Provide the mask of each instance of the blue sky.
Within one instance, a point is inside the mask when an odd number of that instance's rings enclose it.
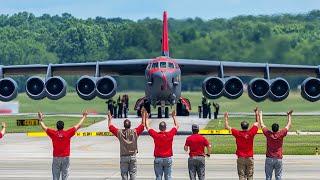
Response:
[[[12,14],[23,11],[31,12],[38,16],[45,13],[53,15],[60,14],[67,12],[76,17],[86,19],[84,18],[100,16],[108,18],[113,17],[121,17],[135,20],[147,17],[157,18],[161,18],[163,10],[167,10],[170,17],[176,18],[199,17],[206,19],[210,19],[219,17],[228,18],[240,15],[276,14],[287,13],[304,13],[314,9],[320,9],[320,0],[0,0],[0,14]]]

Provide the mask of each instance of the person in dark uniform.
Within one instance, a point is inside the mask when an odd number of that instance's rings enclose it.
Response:
[[[114,109],[113,111],[114,107],[113,109],[113,101],[114,100],[110,99],[107,101],[106,102],[108,110],[109,113],[109,110],[112,116],[114,112],[113,113]]]
[[[207,100],[203,95],[202,100],[202,108],[203,116],[201,117],[206,118],[207,118],[208,113],[207,104]]]
[[[129,107],[129,98],[127,94],[126,94],[124,95],[123,96],[123,107],[124,117],[127,118],[128,111]]]
[[[211,119],[211,104],[208,100],[207,106],[208,114],[209,117],[207,118]]]
[[[116,110],[118,109],[116,101],[113,100],[113,117],[115,118],[119,117],[117,115],[118,111]]]
[[[219,112],[219,108],[220,108],[218,103],[214,103],[213,101],[213,105],[215,109],[214,115],[214,119],[217,119]]]
[[[117,101],[118,109],[118,118],[122,118],[123,116],[122,117],[123,113],[123,105],[120,95]]]

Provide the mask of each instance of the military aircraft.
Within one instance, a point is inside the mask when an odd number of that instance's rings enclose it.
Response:
[[[17,97],[17,83],[9,76],[16,75],[33,75],[26,82],[26,94],[31,98],[35,100],[40,100],[46,97],[52,100],[57,100],[66,95],[67,82],[59,75],[82,75],[76,84],[76,90],[80,98],[87,100],[91,100],[96,97],[107,99],[111,98],[116,94],[117,86],[117,82],[112,76],[132,75],[137,76],[145,76],[146,81],[145,86],[145,97],[140,98],[137,103],[147,102],[153,106],[154,108],[158,106],[158,117],[162,117],[163,112],[168,118],[168,107],[175,105],[179,100],[191,107],[187,100],[181,96],[181,76],[186,76],[199,75],[208,76],[202,83],[202,91],[204,96],[210,99],[214,99],[224,96],[230,99],[235,99],[239,97],[243,94],[244,88],[243,83],[239,76],[251,76],[256,77],[248,83],[248,94],[250,98],[257,102],[262,101],[268,98],[273,101],[282,101],[289,95],[290,89],[289,83],[280,76],[287,75],[298,75],[309,76],[301,84],[301,93],[302,97],[311,102],[320,100],[320,66],[292,65],[279,64],[257,63],[231,62],[208,60],[180,59],[174,59],[169,56],[169,49],[168,26],[167,13],[163,12],[163,19],[162,46],[162,56],[151,59],[111,60],[100,62],[77,63],[38,65],[28,65],[0,66],[0,101],[9,101]],[[41,78],[36,74],[45,74],[45,79]]]

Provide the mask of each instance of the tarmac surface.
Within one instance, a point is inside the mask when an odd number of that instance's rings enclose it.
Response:
[[[51,179],[52,146],[49,137],[27,137],[26,134],[7,134],[0,142],[0,180],[43,180]],[[119,145],[118,140],[114,137],[74,137],[72,141],[70,173],[69,179],[76,180],[120,179],[119,162]],[[283,179],[302,179],[306,180],[313,179],[320,179],[320,156],[284,156],[284,174]],[[213,155],[206,159],[206,179],[237,179],[236,164],[236,155]],[[153,141],[151,137],[147,136],[141,136],[138,143],[139,151],[137,156],[138,162],[138,168],[137,179],[154,179],[153,162]],[[173,179],[188,179],[187,162],[188,154],[183,151],[186,136],[176,136],[174,140],[174,152]],[[207,124],[208,120],[199,119],[195,116],[189,117],[177,117],[181,125],[180,130],[186,131],[190,130],[192,123],[199,123],[201,128]],[[262,155],[255,155],[255,170],[254,179],[264,179],[264,163],[265,157]],[[80,131],[107,131],[107,121],[102,121],[87,128],[84,128]],[[138,118],[130,117],[133,127],[139,124],[142,119]],[[157,119],[151,119],[151,126],[156,129],[161,120]],[[114,119],[114,123],[121,128],[124,119]],[[168,124],[168,128],[172,127],[172,119],[164,119]]]

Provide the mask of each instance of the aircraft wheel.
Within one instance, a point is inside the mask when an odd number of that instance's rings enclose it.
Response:
[[[169,118],[169,108],[167,107],[165,107],[165,118]]]
[[[158,107],[158,118],[162,118],[162,112],[161,107]]]

